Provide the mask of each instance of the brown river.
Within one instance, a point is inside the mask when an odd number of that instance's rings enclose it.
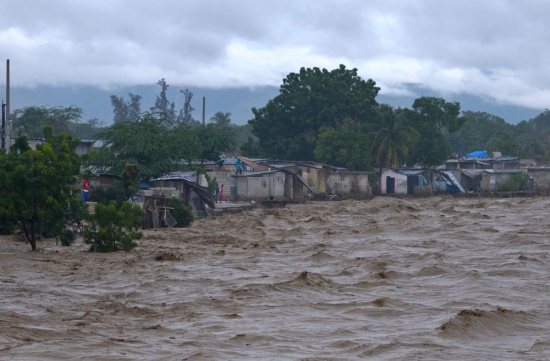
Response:
[[[261,209],[196,221],[191,228],[145,231],[138,248],[128,253],[96,254],[83,251],[85,246],[60,247],[49,241],[38,242],[39,252],[28,252],[30,246],[8,237],[0,237],[0,360],[438,360],[550,360],[550,198],[505,199],[436,197],[421,199],[377,198],[367,201],[315,202],[275,209]]]

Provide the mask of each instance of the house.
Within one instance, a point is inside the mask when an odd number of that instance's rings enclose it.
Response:
[[[137,193],[145,198],[144,203],[148,197],[159,197],[166,198],[175,197],[182,198],[186,206],[190,206],[195,215],[206,217],[209,215],[206,205],[215,209],[215,205],[212,194],[207,186],[207,182],[204,175],[199,175],[195,172],[174,172],[166,175],[149,181],[154,185],[149,189],[141,191]]]
[[[415,194],[431,194],[432,190],[432,171],[428,169],[419,169],[413,168],[409,169],[403,168],[392,169],[388,168],[384,168],[381,173],[380,186],[380,193],[389,195],[392,194],[410,195]]]

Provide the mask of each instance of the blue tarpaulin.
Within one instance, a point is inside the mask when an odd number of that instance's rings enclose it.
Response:
[[[489,157],[487,151],[483,150],[484,151],[475,151],[467,155],[468,157],[477,158],[487,158]]]

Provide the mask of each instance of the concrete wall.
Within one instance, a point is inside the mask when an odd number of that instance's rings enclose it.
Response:
[[[550,168],[527,168],[527,172],[529,176],[533,178],[534,182],[534,186],[537,188],[542,187],[540,188],[550,189]]]
[[[332,172],[328,177],[326,184],[327,184],[326,189],[327,194],[335,194],[344,197],[352,197],[350,198],[369,196],[373,193],[368,184],[368,172]]]
[[[480,191],[493,191],[497,188],[499,184],[504,182],[510,179],[512,175],[518,172],[523,172],[527,173],[527,169],[512,169],[508,170],[504,169],[500,169],[491,173],[487,172],[482,172],[482,178],[480,184]]]
[[[273,174],[264,174],[261,176],[248,177],[240,176],[236,176],[237,182],[237,201],[249,201],[253,200],[258,201],[268,200],[272,195]],[[283,185],[283,197],[284,195],[284,183]]]
[[[176,197],[181,197],[182,195],[181,190],[179,190],[175,187],[153,187],[155,188],[151,188],[148,190],[141,190],[140,193],[141,194],[145,196],[155,196]]]

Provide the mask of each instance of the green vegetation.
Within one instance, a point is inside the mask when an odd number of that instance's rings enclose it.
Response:
[[[348,127],[343,127],[338,130],[330,128],[326,129],[320,134],[314,153],[317,160],[324,163],[336,166],[345,167],[352,171],[363,171],[372,170],[371,159],[369,148],[369,139],[367,135],[361,132]]]
[[[359,124],[364,124],[373,120],[376,115],[375,107],[377,103],[375,99],[379,89],[373,80],[363,80],[357,74],[357,69],[348,69],[342,65],[337,69],[331,71],[317,68],[301,68],[299,73],[291,73],[284,79],[280,89],[280,94],[268,102],[265,107],[259,109],[253,108],[254,118],[248,122],[254,127],[252,131],[259,139],[259,146],[265,156],[275,159],[300,160],[314,160],[314,152],[319,135],[327,128],[339,129],[343,120],[348,118]],[[249,143],[249,150],[254,149],[253,145]]]
[[[69,208],[72,197],[72,190],[71,185],[75,183],[80,172],[80,159],[74,150],[80,141],[65,133],[55,136],[51,125],[44,128],[45,145],[38,145],[36,150],[30,150],[25,137],[20,137],[12,147],[10,153],[0,152],[0,216],[7,220],[9,224],[19,223],[33,250],[36,250],[36,238],[45,231],[55,236],[61,235],[66,221],[66,213]]]
[[[513,174],[510,179],[506,181],[499,184],[498,185],[496,190],[500,192],[513,192],[527,190],[528,188],[530,178],[527,173],[523,172],[518,172]]]
[[[137,205],[133,205],[128,202],[123,202],[119,208],[114,201],[109,204],[105,205],[98,203],[95,208],[95,213],[89,216],[89,223],[84,230],[84,238],[85,242],[91,245],[91,251],[100,252],[108,252],[122,250],[129,251],[137,246],[136,240],[141,239],[143,235],[140,230],[142,219],[142,209]]]
[[[184,228],[189,227],[192,223],[194,219],[193,213],[190,207],[185,206],[183,199],[175,197],[171,197],[168,206],[174,208],[170,212],[177,222],[176,227],[180,228]]]

